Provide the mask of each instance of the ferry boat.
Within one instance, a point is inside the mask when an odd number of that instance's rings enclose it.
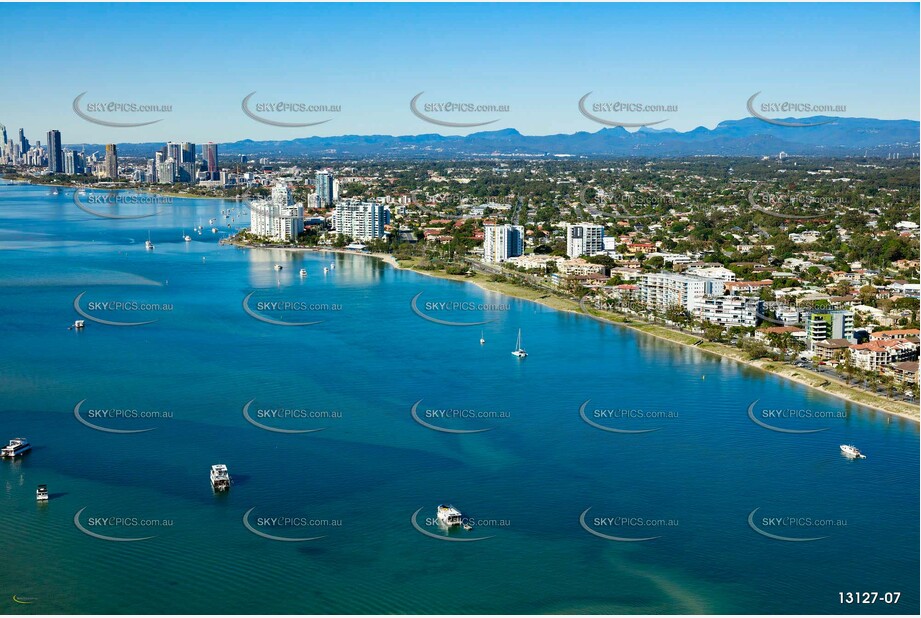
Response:
[[[451,505],[442,504],[437,507],[437,517],[439,524],[448,527],[458,526],[463,524],[464,516],[458,509]]]
[[[216,464],[211,466],[210,477],[212,487],[214,491],[227,491],[230,487],[231,479],[226,465],[222,464]]]
[[[4,447],[0,450],[0,457],[15,457],[20,456],[27,452],[31,449],[31,445],[27,439],[23,438],[15,438],[10,440],[8,446]]]
[[[840,449],[845,456],[852,458],[856,458],[863,459],[867,457],[859,451],[859,450],[856,446],[850,445],[840,445]]]
[[[522,347],[521,342],[521,328],[518,331],[518,336],[515,350],[511,352],[515,356],[519,358],[523,358],[528,355],[524,348]]]
[[[37,488],[36,493],[36,501],[49,501],[49,495],[47,489],[47,485],[43,484],[39,484]]]
[[[300,277],[307,277],[307,273],[308,274],[306,269],[302,268],[299,272]]]

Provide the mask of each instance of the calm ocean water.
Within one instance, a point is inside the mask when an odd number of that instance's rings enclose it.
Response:
[[[100,218],[76,208],[71,190],[4,184],[0,186],[0,439],[27,436],[35,448],[21,460],[0,462],[1,611],[11,614],[44,613],[916,613],[919,608],[919,426],[831,398],[741,365],[595,321],[456,283],[399,271],[368,257],[220,247],[216,239],[248,218],[234,202],[179,199],[153,218],[116,220]],[[429,521],[446,501],[477,521],[473,530],[445,533]],[[898,604],[840,605],[839,592],[901,592]],[[227,494],[213,495],[207,473],[213,463],[227,463],[235,483]],[[420,311],[443,321],[488,322],[481,326],[453,327],[425,320],[410,309],[418,293]],[[748,407],[760,420],[787,429],[825,429],[808,435],[773,432],[751,422]],[[856,443],[869,458],[852,462],[838,454],[838,444]],[[762,410],[809,410],[814,418],[772,418]],[[412,419],[415,403],[419,420],[445,429],[491,429],[467,434],[435,432]],[[244,419],[245,404],[252,420],[272,428],[324,430],[295,434],[262,430]],[[510,354],[520,327],[529,357],[520,361]],[[248,316],[248,309],[281,322],[320,322],[305,326],[279,326]],[[92,317],[83,331],[67,330],[78,316],[75,305]],[[629,434],[599,430],[580,418],[580,405],[588,419],[605,427],[650,432]],[[39,506],[33,494],[39,483],[47,483],[53,499]],[[320,539],[291,543],[260,537],[243,523],[275,537]],[[479,418],[439,416],[437,410],[471,410]],[[105,429],[153,431],[127,434],[93,430],[74,416]],[[92,318],[118,322],[154,321],[140,326],[108,326]],[[144,208],[122,203],[118,214],[142,213]],[[428,303],[468,303],[452,310]]]

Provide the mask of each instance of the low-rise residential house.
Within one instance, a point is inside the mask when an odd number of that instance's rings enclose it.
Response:
[[[795,326],[771,326],[773,327],[759,328],[755,333],[754,338],[759,341],[766,342],[770,341],[771,335],[779,335],[788,334],[798,341],[805,343],[806,337],[806,332],[803,328]]]
[[[915,384],[918,380],[918,375],[919,365],[918,361],[905,361],[894,363],[884,368],[884,373],[891,375],[895,378],[896,382],[903,384]]]
[[[891,339],[895,340],[917,338],[921,335],[921,331],[918,329],[901,329],[897,330],[885,330],[875,331],[870,334],[870,340],[873,341]]]
[[[851,355],[855,366],[866,371],[877,371],[882,367],[897,362],[909,361],[917,358],[918,345],[912,342],[889,339],[873,341],[867,343],[850,346]]]
[[[846,354],[852,344],[851,342],[845,339],[827,339],[816,343],[812,349],[814,357],[818,360],[823,361],[833,360],[840,355]]]
[[[601,264],[595,264],[587,261],[581,258],[575,258],[558,262],[557,267],[561,275],[568,276],[577,276],[598,274],[602,275],[606,275],[606,267]]]
[[[725,291],[730,295],[738,295],[757,294],[762,289],[769,289],[774,281],[767,279],[762,281],[727,281],[724,286]]]

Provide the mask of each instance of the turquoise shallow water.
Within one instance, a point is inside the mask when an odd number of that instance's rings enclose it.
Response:
[[[3,613],[738,613],[912,613],[918,611],[918,426],[854,406],[743,366],[591,320],[454,283],[402,272],[367,257],[219,247],[208,222],[236,204],[207,200],[179,200],[155,218],[116,221],[98,218],[75,208],[71,190],[0,184],[0,440],[25,435],[36,447],[23,460],[0,462],[0,550],[7,566],[0,573]],[[757,399],[756,407],[846,412],[846,418],[771,420],[782,428],[828,428],[818,433],[795,435],[768,431],[749,420],[746,408]],[[474,542],[448,542],[422,535],[411,522],[436,535],[445,534],[427,521],[441,502],[451,502],[479,521],[474,531],[449,533],[453,539],[491,538]],[[601,431],[580,420],[579,407],[588,399],[587,408],[669,412],[670,418],[592,418],[604,426],[654,432],[630,435]],[[262,302],[301,302],[312,307],[261,312],[280,321],[321,321],[301,328],[256,321],[242,307],[251,291],[250,309]],[[898,605],[841,606],[838,591],[902,592]],[[235,483],[226,495],[213,496],[206,476],[211,463],[227,463]],[[74,298],[83,312],[112,321],[157,321],[143,326],[119,327],[89,321],[84,332],[66,330],[77,316]],[[501,419],[438,419],[425,411],[452,408],[503,412]],[[410,310],[410,300],[422,291],[418,306],[437,319],[490,322],[482,326],[450,327],[424,320]],[[508,310],[435,310],[425,302],[508,303]],[[91,417],[98,409],[170,412],[169,417],[144,419]],[[459,436],[430,430],[413,421],[411,407],[418,401],[422,419],[449,429],[493,429]],[[259,429],[243,419],[243,406],[252,399],[251,418],[279,429],[325,429],[315,433],[283,434]],[[338,413],[328,418],[267,418],[266,408]],[[776,541],[751,530],[748,515],[759,507],[753,522],[767,532],[792,538],[827,537],[811,542]],[[160,304],[160,310],[109,310],[92,306],[106,302]],[[839,456],[840,443],[856,443],[870,457],[854,463]],[[659,537],[643,542],[610,541],[581,528],[579,515],[591,507],[585,521],[594,531],[622,538]],[[276,536],[324,538],[303,542],[270,541],[246,530],[243,515],[257,531]],[[520,327],[530,356],[522,362],[509,355]],[[104,427],[146,433],[116,434],[92,430],[73,417],[78,401],[80,418]],[[92,533],[121,538],[154,537],[137,543],[106,541],[82,533],[73,520]],[[37,506],[33,489],[47,482],[53,500]],[[771,521],[775,517],[833,520],[819,525]],[[187,244],[180,237],[200,222],[206,230]],[[611,525],[595,517],[642,519]],[[148,232],[157,249],[144,251]]]

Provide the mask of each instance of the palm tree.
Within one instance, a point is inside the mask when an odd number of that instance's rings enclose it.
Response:
[[[875,395],[877,392],[880,378],[877,372],[870,370],[867,373],[867,380],[868,386],[872,391]]]

